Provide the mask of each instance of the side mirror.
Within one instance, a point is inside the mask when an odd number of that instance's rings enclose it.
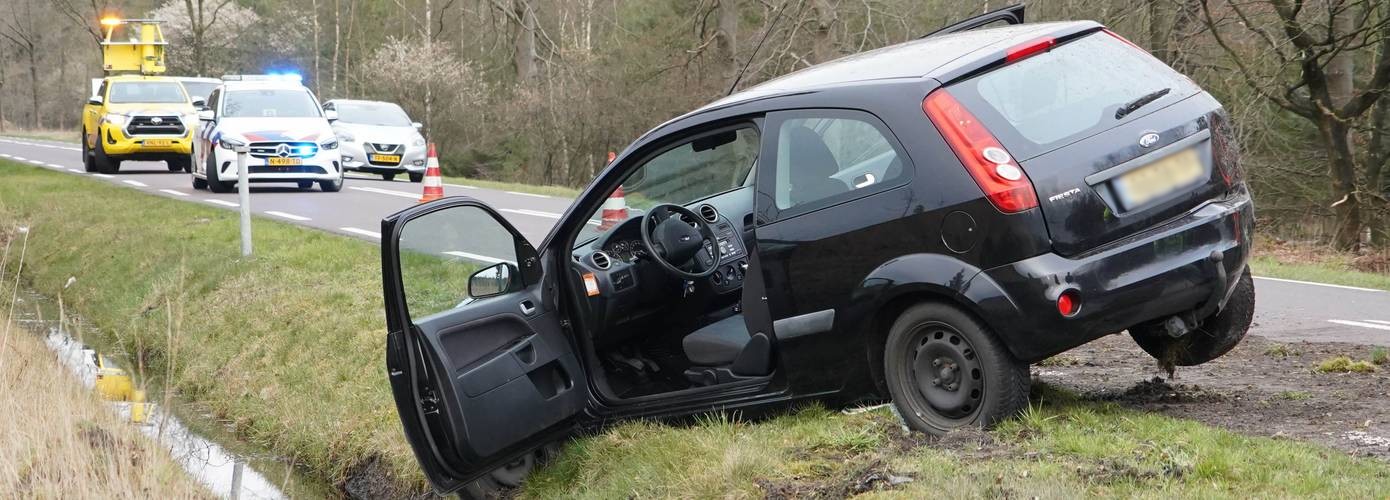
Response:
[[[103,104],[104,100],[102,96],[98,95],[95,95],[88,98],[88,104],[95,105],[99,106]]]
[[[413,129],[414,128],[418,130],[422,129],[423,125],[419,122],[412,122]]]
[[[204,108],[198,111],[198,119],[201,121],[215,121],[215,114],[213,110]]]
[[[324,117],[330,122],[338,120],[339,118],[338,114],[336,110],[330,110],[324,110]]]
[[[480,270],[471,275],[468,282],[468,290],[469,296],[476,299],[498,295],[512,291],[513,279],[519,274],[512,263],[503,262]]]
[[[204,98],[196,96],[192,100],[192,105],[196,110],[201,110],[206,108],[206,102]]]

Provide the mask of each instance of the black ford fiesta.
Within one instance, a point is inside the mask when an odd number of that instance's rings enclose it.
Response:
[[[909,426],[936,435],[961,426],[986,426],[1017,413],[1028,401],[1029,363],[1126,329],[1143,349],[1169,366],[1201,364],[1224,354],[1242,339],[1251,322],[1255,294],[1247,267],[1254,210],[1223,106],[1191,81],[1096,22],[1022,24],[1021,8],[970,20],[928,37],[818,65],[746,90],[660,125],[630,145],[575,201],[542,242],[528,242],[499,212],[472,198],[448,198],[408,209],[382,220],[382,242],[389,378],[407,438],[435,489],[477,496],[516,484],[560,439],[620,419],[680,417],[710,411],[761,412],[813,399],[835,405],[890,399]],[[1001,19],[1011,26],[981,27]]]

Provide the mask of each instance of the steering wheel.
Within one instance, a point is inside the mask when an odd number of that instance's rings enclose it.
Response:
[[[704,219],[693,212],[681,206],[672,204],[660,204],[649,209],[641,221],[641,231],[643,242],[653,259],[668,272],[678,277],[693,280],[707,277],[718,269],[719,255],[715,247],[716,238],[712,229]],[[681,219],[682,214],[697,223],[695,228]],[[686,270],[687,265],[694,269]]]

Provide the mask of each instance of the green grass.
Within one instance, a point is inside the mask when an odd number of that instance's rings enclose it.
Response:
[[[62,293],[67,304],[107,335],[106,341],[132,352],[139,345],[155,370],[173,369],[173,386],[184,399],[202,404],[248,441],[293,458],[329,483],[338,483],[377,454],[402,489],[418,490],[424,485],[401,433],[383,369],[384,335],[378,249],[376,244],[260,218],[253,220],[256,254],[252,259],[239,258],[237,213],[158,197],[96,181],[0,161],[0,238],[16,236],[16,226],[30,227],[23,281],[35,290],[53,297],[70,276],[78,281]],[[166,339],[167,309],[172,309],[176,334],[171,343]],[[15,246],[7,273],[14,272]]]
[[[814,407],[752,425],[715,417],[684,427],[641,422],[623,424],[607,432],[571,442],[560,458],[525,485],[522,498],[754,498],[774,496],[838,498],[861,492],[871,497],[928,498],[945,491],[962,498],[1071,498],[1087,496],[1161,498],[1334,498],[1375,497],[1390,489],[1390,466],[1376,460],[1352,458],[1333,450],[1294,441],[1242,436],[1193,422],[1125,409],[1111,404],[1085,401],[1045,386],[1042,402],[994,431],[946,441],[956,444],[922,444],[920,435],[904,435],[895,416],[886,408],[851,416]],[[908,478],[912,481],[890,487],[888,478]]]
[[[1353,360],[1345,355],[1327,359],[1317,365],[1314,370],[1320,373],[1372,373],[1377,371],[1377,366],[1370,362],[1362,360]]]
[[[1390,275],[1379,274],[1352,270],[1333,259],[1318,263],[1292,263],[1282,262],[1271,256],[1257,254],[1250,262],[1252,273],[1259,276],[1352,286],[1385,290],[1390,290]]]
[[[15,226],[30,227],[24,282],[41,292],[54,296],[71,275],[78,281],[62,293],[66,304],[105,333],[105,343],[141,350],[156,374],[169,370],[180,397],[203,406],[245,439],[305,464],[311,474],[335,485],[374,457],[380,457],[399,497],[424,485],[401,434],[381,364],[384,352],[377,245],[261,218],[254,219],[256,257],[238,258],[237,214],[21,165],[0,161],[0,238],[16,236]],[[1191,422],[1083,400],[1052,390],[1024,415],[982,438],[996,443],[984,447],[919,445],[920,434],[905,435],[887,409],[848,415],[813,407],[755,424],[714,417],[684,427],[634,421],[569,443],[558,460],[525,485],[525,497],[761,497],[773,490],[795,496],[844,496],[864,490],[870,496],[926,497],[945,491],[964,497],[1068,497],[1082,495],[1158,497],[1370,497],[1390,490],[1390,466],[1294,441],[1246,437]],[[450,282],[440,294],[441,305],[457,295],[458,282]],[[167,314],[174,316],[174,340],[165,338]],[[892,477],[913,479],[880,492]]]
[[[0,137],[8,137],[63,142],[75,144],[79,143],[79,132],[75,130],[48,129],[42,130],[6,129],[4,132],[0,132]]]
[[[579,196],[582,190],[569,187],[550,185],[537,185],[509,182],[476,179],[452,176],[442,177],[445,183],[462,185],[488,189],[526,193],[571,199]]]

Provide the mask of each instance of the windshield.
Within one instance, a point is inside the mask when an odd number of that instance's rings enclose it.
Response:
[[[345,123],[380,126],[411,127],[412,123],[407,114],[397,104],[381,102],[339,102],[334,105],[339,115],[339,121]]]
[[[650,207],[664,203],[683,205],[751,184],[752,180],[751,172],[757,159],[760,144],[758,130],[750,126],[707,134],[659,154],[652,158],[630,175],[621,186],[627,217],[639,217]],[[622,220],[606,220],[601,207],[590,216],[590,221],[576,238],[576,247],[586,244]]]
[[[181,86],[174,82],[114,82],[111,86],[107,103],[184,103],[188,102]]]
[[[310,94],[304,90],[280,89],[263,89],[259,90],[240,90],[227,92],[222,116],[230,118],[247,117],[272,117],[287,118],[320,117],[320,111]]]
[[[191,99],[206,99],[214,89],[218,87],[221,83],[213,82],[181,82]]]

